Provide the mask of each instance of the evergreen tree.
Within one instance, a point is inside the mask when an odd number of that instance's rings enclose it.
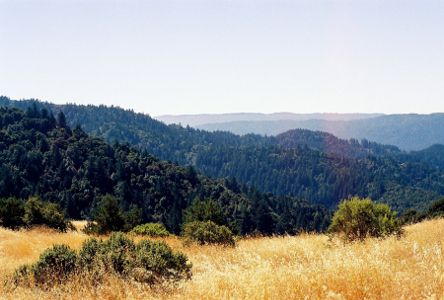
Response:
[[[114,231],[123,231],[125,223],[124,217],[121,209],[115,197],[108,194],[102,200],[99,206],[95,211],[93,215],[94,220],[97,224],[99,233],[108,233]]]
[[[1,226],[14,229],[26,225],[22,219],[25,213],[24,207],[23,203],[19,200],[13,197],[5,199],[0,199],[0,224]]]
[[[201,222],[211,221],[218,225],[223,225],[227,226],[228,225],[226,221],[223,213],[218,204],[214,201],[210,199],[206,199],[202,202],[199,198],[195,198],[192,205],[185,211],[183,216],[184,224],[189,223],[195,221],[203,221]]]
[[[68,127],[65,114],[64,114],[61,110],[58,115],[57,121],[57,125],[62,128],[66,128]]]

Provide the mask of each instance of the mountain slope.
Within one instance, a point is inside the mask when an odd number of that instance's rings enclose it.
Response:
[[[274,137],[265,137],[255,134],[248,134],[241,136],[227,132],[209,132],[173,124],[168,126],[146,115],[123,109],[117,107],[95,106],[90,105],[86,106],[73,104],[59,105],[32,100],[26,100],[18,101],[10,100],[6,97],[0,97],[0,105],[25,109],[34,103],[39,107],[45,107],[51,110],[56,114],[63,111],[67,118],[67,122],[72,127],[79,123],[87,133],[101,138],[108,142],[116,140],[127,142],[141,149],[146,149],[152,154],[166,160],[176,161],[182,165],[194,164],[194,153],[203,147],[216,145],[233,147],[266,146],[272,145],[290,148],[307,145],[308,147],[328,153],[332,153],[347,157],[364,158],[370,155],[380,156],[400,151],[392,146],[382,145],[364,140],[360,144],[355,140],[341,140],[330,134],[323,132],[315,132],[307,130],[292,130]]]
[[[244,134],[251,133],[271,135],[276,135],[292,129],[300,128],[305,129],[327,132],[343,139],[367,139],[381,144],[394,145],[405,150],[422,150],[434,144],[444,144],[444,113],[437,113],[428,115],[409,114],[403,115],[387,115],[366,119],[346,121],[341,121],[321,120],[317,119],[298,121],[289,120],[267,121],[236,121],[225,123],[213,123],[200,125],[195,127],[204,130],[212,131],[219,130],[228,131],[237,134]]]
[[[162,222],[171,232],[179,233],[182,213],[195,199],[212,199],[220,205],[226,216],[227,222],[234,222],[243,234],[251,233],[259,228],[262,233],[295,233],[301,229],[323,231],[328,225],[331,214],[322,207],[310,205],[293,197],[264,194],[255,189],[238,184],[236,180],[211,179],[197,174],[192,167],[184,168],[160,160],[144,151],[140,151],[128,145],[116,142],[111,145],[87,134],[78,126],[72,129],[66,124],[64,113],[59,113],[57,120],[45,109],[40,110],[34,105],[25,112],[19,109],[0,107],[0,197],[17,197],[24,200],[31,196],[37,195],[44,200],[61,204],[71,218],[79,219],[88,217],[105,194],[112,194],[118,198],[122,206],[126,211],[132,203],[142,209],[142,217],[144,221]]]
[[[226,179],[235,176],[240,183],[256,186],[260,191],[287,195],[292,194],[300,199],[305,199],[314,204],[321,204],[333,209],[342,199],[352,196],[370,197],[374,200],[389,203],[393,209],[402,212],[410,208],[422,211],[444,194],[444,179],[442,171],[436,167],[423,163],[394,155],[386,156],[397,151],[396,147],[384,146],[364,141],[359,144],[356,140],[343,141],[324,133],[304,131],[294,131],[280,137],[264,137],[256,135],[239,136],[223,132],[214,133],[173,125],[168,126],[147,116],[113,107],[64,105],[53,107],[58,111],[63,110],[67,115],[68,122],[84,122],[84,128],[111,141],[117,139],[128,142],[163,159],[177,162],[182,165],[193,164],[202,174]],[[301,140],[313,148],[298,146],[297,136]],[[323,150],[334,149],[328,153],[321,152],[317,148]],[[283,148],[277,143],[288,144]]]
[[[274,139],[274,144],[286,148],[297,148],[303,146],[307,146],[311,148],[316,149],[322,152],[334,154],[345,157],[352,158],[365,158],[370,155],[377,156],[384,156],[402,153],[397,146],[383,145],[363,139],[360,143],[355,139],[346,140],[337,138],[337,137],[329,133],[318,131],[312,131],[304,129],[294,129],[277,135]]]

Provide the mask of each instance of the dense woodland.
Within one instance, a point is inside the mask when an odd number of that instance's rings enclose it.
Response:
[[[360,142],[353,138],[347,140],[338,138],[330,133],[318,131],[313,131],[305,129],[294,129],[277,135],[274,139],[274,144],[281,147],[288,148],[300,148],[301,146],[305,146],[327,153],[349,158],[354,158],[363,159],[369,156],[386,156],[400,153],[402,152],[398,147],[389,145],[383,145],[363,139]]]
[[[126,143],[155,156],[182,166],[192,165],[198,172],[209,176],[228,179],[235,177],[239,183],[254,186],[263,193],[271,192],[276,195],[292,195],[299,199],[304,199],[313,204],[320,204],[332,209],[343,199],[353,196],[366,197],[389,204],[394,211],[403,212],[412,208],[418,211],[425,211],[430,204],[444,195],[444,175],[443,171],[444,159],[441,145],[437,145],[421,151],[405,152],[394,146],[383,145],[363,139],[359,143],[356,139],[344,140],[327,133],[304,130],[293,130],[274,137],[269,137],[252,134],[241,136],[226,132],[210,132],[177,125],[166,125],[143,114],[139,114],[116,107],[70,105],[55,105],[32,100],[14,101],[2,96],[0,103],[9,106],[27,107],[34,102],[38,108],[45,107],[53,110],[56,115],[63,110],[69,125],[81,124],[84,131],[112,143],[116,141]]]
[[[25,111],[15,108],[0,107],[0,198],[17,198],[24,202],[31,197],[35,196],[44,201],[58,204],[66,210],[68,217],[75,219],[89,219],[105,195],[114,195],[124,211],[130,210],[134,204],[142,211],[142,222],[162,222],[170,232],[179,233],[184,211],[194,202],[210,200],[215,201],[224,213],[227,222],[237,229],[240,234],[259,232],[264,234],[279,233],[295,233],[301,230],[324,231],[329,224],[331,213],[319,205],[310,205],[306,202],[289,196],[276,196],[270,193],[263,193],[254,187],[238,183],[234,176],[227,179],[212,179],[198,174],[192,166],[184,167],[160,160],[146,151],[132,147],[127,143],[114,142],[110,144],[89,135],[78,125],[71,129],[63,112],[59,112],[56,119],[53,113],[44,108],[39,110],[34,103]]]

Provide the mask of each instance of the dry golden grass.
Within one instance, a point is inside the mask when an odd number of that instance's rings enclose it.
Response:
[[[87,221],[71,221],[72,225],[79,231],[85,227],[87,223]]]
[[[193,279],[181,283],[174,287],[160,287],[154,290],[146,286],[110,277],[98,286],[81,278],[65,285],[50,287],[46,290],[35,288],[19,288],[11,291],[5,287],[0,287],[0,295],[5,299],[195,299],[444,299],[444,219],[423,222],[406,228],[406,234],[402,239],[391,238],[383,240],[370,239],[363,243],[358,243],[345,246],[339,243],[328,243],[327,236],[306,234],[295,237],[256,238],[241,240],[236,248],[222,248],[211,246],[194,246],[183,248],[179,240],[175,238],[168,238],[167,243],[175,249],[185,252],[193,264]],[[24,263],[33,263],[44,249],[55,243],[65,243],[78,250],[86,236],[80,233],[58,234],[48,230],[39,229],[28,232],[24,231],[16,232],[0,228],[0,278],[10,274],[15,268]]]

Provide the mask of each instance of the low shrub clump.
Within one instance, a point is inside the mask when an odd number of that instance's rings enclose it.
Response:
[[[362,241],[369,237],[383,238],[391,235],[400,236],[404,233],[401,224],[397,218],[395,218],[396,213],[391,211],[387,204],[377,204],[367,198],[362,200],[357,197],[353,197],[348,202],[347,200],[341,203],[338,210],[334,214],[329,230],[331,233],[336,234],[345,242]]]
[[[137,281],[151,284],[160,283],[165,280],[172,281],[176,281],[184,277],[190,278],[191,274],[190,272],[191,264],[187,264],[187,256],[180,252],[174,253],[172,250],[164,241],[160,242],[155,242],[147,240],[143,240],[136,246],[132,255],[133,263],[133,268],[130,274],[136,282]]]
[[[45,250],[34,265],[24,265],[15,270],[14,274],[6,280],[6,284],[16,286],[25,284],[30,285],[43,286],[56,283],[63,283],[74,278],[90,278],[92,282],[99,283],[105,275],[116,275],[122,278],[152,285],[164,282],[175,282],[182,279],[191,277],[191,264],[187,262],[187,256],[180,252],[175,252],[164,242],[158,242],[146,240],[142,240],[139,244],[135,244],[132,239],[122,233],[112,233],[109,239],[105,241],[92,237],[84,242],[81,248],[78,252],[65,245],[55,245],[51,248]]]
[[[0,199],[0,222],[2,226],[13,229],[17,229],[21,227],[25,227],[29,228],[43,225],[56,230],[64,232],[68,230],[75,230],[71,222],[65,219],[65,211],[61,209],[59,204],[43,201],[36,197],[30,197],[24,204],[21,200],[11,197],[13,198]]]
[[[137,235],[143,235],[153,237],[167,237],[171,235],[164,226],[163,224],[157,223],[146,223],[148,224],[139,225],[132,229],[130,233]]]
[[[200,245],[211,244],[215,244],[225,246],[235,246],[235,236],[229,228],[223,225],[218,225],[211,221],[202,222],[200,221],[194,221],[186,224],[183,230],[184,240],[184,245],[188,245],[192,243],[196,243]]]
[[[444,217],[444,198],[441,198],[433,203],[428,209],[428,216],[432,218],[437,218]]]

